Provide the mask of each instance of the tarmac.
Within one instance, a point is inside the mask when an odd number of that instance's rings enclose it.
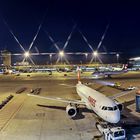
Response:
[[[66,84],[75,85],[77,82],[76,73],[66,73],[68,76],[64,76],[65,73],[53,73],[53,75],[48,75],[48,73],[31,73],[27,74],[24,73],[19,76],[13,75],[0,75],[0,103],[9,95],[15,96],[0,110],[0,139],[3,140],[66,140],[92,140],[94,136],[99,136],[101,135],[95,126],[96,121],[97,117],[94,113],[86,109],[81,107],[78,115],[72,120],[66,113],[66,108],[67,104],[36,98],[27,95],[32,89],[41,88],[40,95],[45,96],[51,96],[64,98],[69,99],[80,99],[75,90],[75,87],[65,87],[60,84]],[[122,118],[120,123],[126,129],[127,135],[128,140],[140,140],[140,113],[135,112],[135,91],[129,94],[117,99],[124,104],[124,110],[122,113]],[[113,78],[102,79],[102,80],[112,82],[119,82],[124,87],[131,85],[139,87],[140,83],[140,72],[130,72],[125,74],[111,77]],[[92,80],[91,73],[83,73],[81,78],[82,82],[108,96],[114,95],[122,91],[96,83],[96,79]],[[24,87],[28,88],[20,94],[16,94],[16,91]]]

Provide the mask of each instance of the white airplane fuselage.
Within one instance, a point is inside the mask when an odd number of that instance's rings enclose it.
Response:
[[[76,86],[76,90],[78,94],[81,98],[82,101],[86,102],[86,105],[88,109],[92,110],[100,117],[104,120],[110,123],[116,123],[120,121],[120,110],[118,108],[116,103],[112,100],[101,93],[91,88],[84,85],[79,82]]]

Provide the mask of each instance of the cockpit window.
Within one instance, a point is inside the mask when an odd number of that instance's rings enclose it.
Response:
[[[107,110],[113,111],[113,107],[108,107]]]
[[[117,110],[119,108],[116,106],[112,107],[115,109],[112,110]]]
[[[104,110],[107,110],[107,107],[105,107]]]
[[[103,110],[107,110],[107,107],[103,106],[102,109]]]
[[[108,107],[104,106],[103,105],[102,110],[114,111],[118,109],[118,107],[116,106],[112,107]]]

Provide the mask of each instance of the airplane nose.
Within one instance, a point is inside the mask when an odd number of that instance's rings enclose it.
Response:
[[[108,117],[108,122],[113,123],[118,123],[120,120],[120,112],[117,111],[115,112],[112,114],[112,113],[108,116],[112,116],[110,117]]]
[[[115,117],[113,118],[112,119],[112,123],[117,123],[121,120],[120,119],[119,117]]]
[[[120,120],[120,113],[119,112],[115,112],[113,116],[110,118],[110,122],[113,123],[118,123]]]

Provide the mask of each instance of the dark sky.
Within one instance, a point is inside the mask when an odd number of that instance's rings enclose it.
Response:
[[[140,51],[140,5],[138,1],[134,0],[128,1],[130,0],[101,0],[62,0],[49,0],[51,1],[45,0],[1,0],[0,3],[0,50],[7,48],[9,50],[13,52],[22,52],[22,51],[17,43],[9,32],[8,27],[3,23],[4,19],[8,24],[20,42],[24,47],[27,50],[41,22],[43,21],[42,27],[34,44],[31,51],[35,51],[35,45],[40,52],[50,52],[57,51],[49,39],[45,31],[49,33],[58,44],[62,48],[75,23],[76,27],[72,35],[72,37],[67,47],[66,46],[66,51],[70,51],[74,52],[79,51],[83,52],[87,51],[90,52],[91,50],[84,41],[78,30],[82,32],[88,40],[91,45],[96,49],[99,42],[104,32],[107,25],[110,24],[104,40],[100,49],[101,50],[107,49],[107,51],[112,51],[123,52],[127,56],[138,56]]]

